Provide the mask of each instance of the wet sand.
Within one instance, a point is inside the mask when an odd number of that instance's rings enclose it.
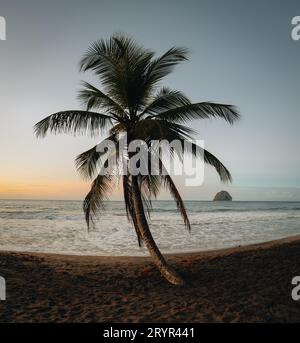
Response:
[[[292,278],[300,273],[300,235],[290,238],[259,244],[215,251],[172,255],[167,256],[169,262],[187,279],[187,285],[183,287],[172,286],[162,279],[148,257],[103,257],[4,252],[0,252],[0,275],[5,277],[7,285],[7,301],[0,301],[0,322],[300,322],[300,301],[296,302],[291,299]]]

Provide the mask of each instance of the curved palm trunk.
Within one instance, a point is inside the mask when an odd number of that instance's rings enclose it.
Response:
[[[139,189],[138,181],[136,176],[132,176],[132,197],[133,203],[136,219],[137,226],[144,243],[149,251],[149,252],[152,257],[155,264],[164,278],[174,285],[183,285],[184,281],[172,267],[168,265],[165,259],[159,250],[154,240],[150,231],[146,217],[144,212],[144,208],[141,196],[140,187]]]

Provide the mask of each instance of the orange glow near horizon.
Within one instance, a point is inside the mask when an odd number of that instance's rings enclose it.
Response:
[[[79,180],[77,181],[46,181],[48,182],[25,181],[21,182],[19,181],[10,180],[5,182],[0,181],[0,198],[5,199],[48,199],[67,200],[72,199],[76,200],[79,199],[83,199],[89,190],[90,186],[89,182]],[[121,195],[121,191],[120,187],[117,187],[115,192],[112,193],[112,198],[119,198]]]

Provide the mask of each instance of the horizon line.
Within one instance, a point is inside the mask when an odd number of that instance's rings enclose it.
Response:
[[[208,200],[194,199],[184,199],[185,202],[189,201],[190,202],[194,201],[195,202],[212,202],[216,203],[221,202],[226,202],[230,203],[231,202],[300,202],[300,198],[299,200],[241,200],[221,201]],[[83,199],[41,199],[37,199],[23,198],[25,199],[19,198],[0,198],[0,201],[71,201],[82,202],[85,200]],[[168,200],[165,199],[153,199],[152,202],[174,202],[173,198]],[[103,201],[106,202],[124,202],[124,200],[108,200],[110,199]]]

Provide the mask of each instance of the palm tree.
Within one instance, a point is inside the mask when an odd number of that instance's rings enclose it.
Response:
[[[182,144],[188,140],[191,145],[190,153],[195,157],[202,157],[206,163],[214,167],[223,182],[231,181],[230,172],[213,154],[197,146],[192,140],[193,130],[185,125],[188,121],[198,119],[221,118],[233,125],[240,115],[234,106],[207,102],[192,103],[182,92],[159,86],[162,79],[172,72],[176,65],[187,60],[188,52],[186,48],[173,47],[157,58],[153,51],[141,47],[131,38],[121,34],[115,34],[110,39],[96,41],[89,48],[81,60],[80,71],[93,71],[102,84],[102,91],[85,81],[79,96],[86,109],[58,112],[47,117],[35,125],[35,133],[37,137],[43,137],[49,132],[55,134],[59,133],[80,134],[88,133],[93,137],[98,137],[105,129],[109,129],[108,138],[117,143],[121,135],[126,133],[128,143],[140,138],[146,142],[150,153],[154,153],[151,149],[150,140],[179,140]],[[184,203],[170,175],[165,172],[158,175],[136,175],[130,174],[119,176],[122,181],[125,205],[128,219],[135,229],[139,245],[145,244],[161,274],[172,284],[180,285],[184,284],[183,278],[168,264],[155,243],[148,224],[152,198],[156,196],[160,187],[164,187],[170,191],[183,218],[186,227],[190,230],[190,224]],[[103,202],[107,197],[118,176],[98,172],[107,162],[108,156],[98,151],[97,145],[80,155],[76,159],[77,168],[82,175],[93,180],[90,191],[84,200],[83,207],[88,228],[94,224],[95,217],[103,207]],[[160,170],[165,167],[160,160]]]

